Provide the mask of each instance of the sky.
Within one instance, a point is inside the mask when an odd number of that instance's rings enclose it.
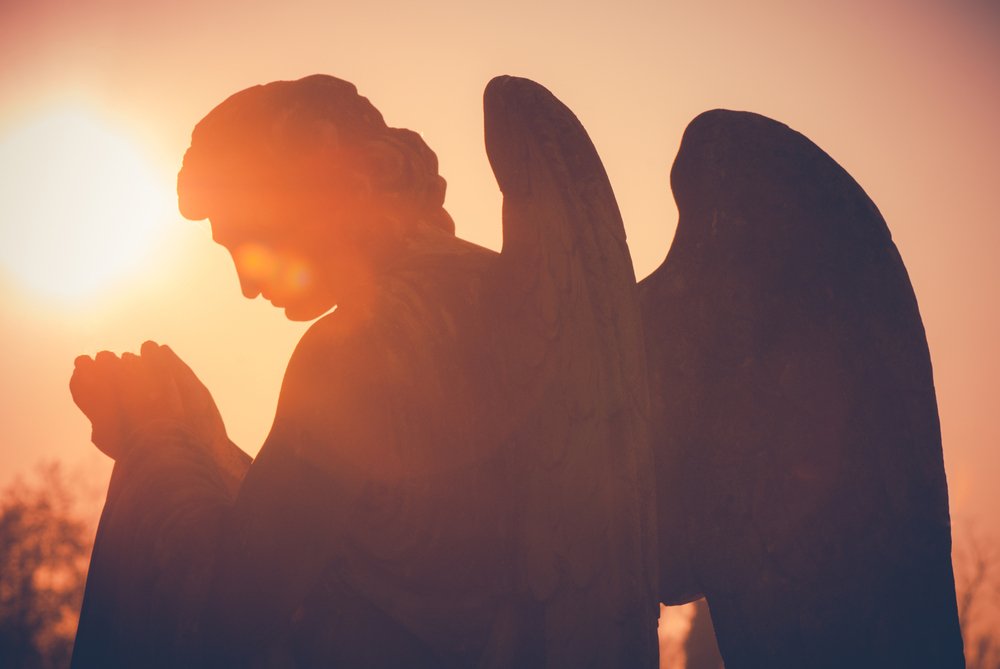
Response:
[[[181,220],[173,197],[174,179],[194,124],[225,97],[250,85],[322,72],[352,81],[381,111],[390,125],[418,130],[437,154],[449,185],[446,203],[461,237],[499,250],[501,201],[483,147],[481,95],[489,78],[501,74],[527,76],[547,86],[579,116],[604,160],[621,208],[638,277],[648,275],[665,257],[677,220],[667,176],[684,128],[700,112],[717,107],[754,111],[782,121],[814,140],[856,178],[884,214],[914,284],[932,353],[954,527],[1000,537],[1000,423],[998,415],[1000,246],[1000,2],[993,0],[662,2],[445,1],[432,3],[226,2],[211,0],[141,3],[128,0],[0,0],[0,351],[0,485],[40,461],[56,459],[107,476],[110,465],[89,443],[89,424],[72,403],[67,386],[75,355],[134,350],[147,338],[171,345],[213,392],[233,440],[254,455],[268,432],[287,356],[305,329],[262,300],[244,300],[226,251],[212,244],[206,224]],[[105,193],[101,208],[74,190]]]

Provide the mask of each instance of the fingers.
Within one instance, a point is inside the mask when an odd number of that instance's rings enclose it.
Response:
[[[200,386],[201,382],[187,364],[167,345],[161,345],[156,347],[155,352],[151,347],[150,352],[157,356],[163,365],[171,370],[179,382],[185,386],[190,386],[192,381]],[[153,342],[147,342],[148,345]]]
[[[225,430],[221,416],[209,391],[184,361],[168,346],[163,345],[149,350],[151,355],[156,357],[165,369],[169,369],[180,395],[185,415],[191,425],[195,426],[207,436],[213,439],[225,434]]]
[[[186,401],[198,405],[203,404],[207,401],[214,406],[214,402],[205,387],[187,364],[166,345],[160,347],[159,353],[165,366],[170,368],[177,385]]]
[[[86,355],[77,357],[74,364],[74,371],[70,380],[70,390],[73,400],[92,423],[92,441],[102,451],[114,458],[118,455],[121,432],[121,407],[119,393],[120,360],[109,351],[103,351],[92,359]]]
[[[93,359],[87,356],[80,356],[76,358],[73,373],[70,380],[70,389],[74,400],[84,413],[90,417],[90,410],[107,399],[111,389],[115,384],[118,371],[117,366],[118,359],[111,352],[103,351]]]
[[[160,417],[171,417],[180,418],[184,412],[184,406],[182,389],[178,387],[174,373],[168,360],[166,360],[159,345],[152,341],[145,341],[140,349],[140,356],[135,359],[145,375],[144,379],[151,392],[156,396],[152,398],[157,404],[157,412]]]
[[[108,451],[109,442],[120,439],[126,433],[149,418],[154,413],[151,408],[170,404],[172,389],[174,407],[179,406],[178,394],[169,376],[157,373],[138,356],[127,351],[119,357],[107,350],[98,353],[92,358],[86,355],[78,356],[74,362],[74,371],[70,380],[70,390],[75,403],[91,421],[93,428],[93,441],[103,450]]]
[[[74,362],[74,370],[70,380],[70,391],[75,403],[83,409],[80,401],[87,402],[86,396],[88,388],[92,381],[94,374],[95,361],[87,355],[81,355],[76,358]]]
[[[157,351],[160,347],[157,343],[151,340],[147,340],[141,345],[140,350],[140,355],[144,357],[155,355]]]
[[[165,345],[159,346],[147,341],[142,348],[144,358],[147,358],[165,372],[169,373],[177,385],[183,399],[187,399],[190,393],[199,394],[207,392],[203,385],[187,364],[182,361],[170,347]]]
[[[109,351],[105,350],[99,352],[95,357],[95,362],[99,365],[114,365],[118,359],[116,355]]]
[[[122,353],[119,377],[123,404],[134,417],[141,419],[147,405],[159,403],[163,394],[162,390],[158,386],[160,381],[149,367],[149,365],[138,356],[129,352]]]
[[[92,358],[85,355],[76,357],[70,384],[71,395],[78,406],[92,422],[94,444],[113,457],[121,454],[125,445],[119,443],[144,426],[158,420],[180,420],[211,442],[225,436],[225,428],[210,393],[185,363],[168,347],[147,340],[140,348],[139,355],[127,351],[119,357],[108,351],[101,351]]]
[[[161,345],[159,349],[164,358],[168,360],[173,364],[193,374],[189,366],[167,345]]]

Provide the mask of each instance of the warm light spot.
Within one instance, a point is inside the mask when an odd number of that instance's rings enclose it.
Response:
[[[290,289],[300,293],[310,286],[311,280],[311,274],[308,264],[300,260],[294,260],[289,262],[285,270],[285,275],[284,279],[290,288]]]
[[[234,259],[242,280],[262,292],[266,299],[281,301],[298,296],[310,287],[311,275],[308,263],[294,255],[273,250],[264,245],[256,243],[243,243],[234,252]]]
[[[275,271],[274,262],[268,248],[260,244],[252,243],[246,243],[240,245],[235,252],[234,259],[242,275],[258,284],[270,281]]]
[[[141,268],[174,209],[170,182],[154,173],[135,145],[119,132],[82,111],[65,111],[45,116],[0,138],[0,269],[38,295],[72,301],[93,294]]]

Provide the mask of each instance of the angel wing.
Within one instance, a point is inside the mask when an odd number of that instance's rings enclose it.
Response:
[[[538,620],[533,653],[519,650],[519,663],[561,667],[642,667],[656,664],[655,543],[643,344],[634,274],[617,205],[603,166],[585,130],[572,113],[542,86],[524,79],[500,76],[489,83],[484,96],[486,149],[503,196],[503,243],[494,296],[503,326],[500,345],[505,352],[504,395],[511,399],[512,453],[519,502],[515,558],[523,620]]]
[[[652,425],[658,492],[662,598],[671,603],[706,595],[727,667],[963,666],[951,565],[948,502],[931,366],[924,331],[907,273],[880,212],[854,180],[822,150],[790,128],[756,114],[714,110],[697,117],[686,131],[670,177],[680,214],[675,240],[663,265],[639,284],[651,381]]]

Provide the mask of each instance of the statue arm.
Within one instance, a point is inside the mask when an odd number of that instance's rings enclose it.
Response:
[[[251,460],[228,439],[212,397],[188,367],[168,348],[146,342],[141,357],[125,354],[120,358],[106,352],[79,360],[70,386],[75,400],[94,423],[94,443],[116,460],[93,551],[73,656],[73,666],[179,666],[197,654],[198,623],[216,554],[218,529]]]
[[[286,372],[273,427],[257,458],[242,476],[239,454],[221,452],[222,444],[210,445],[182,421],[163,421],[120,453],[101,524],[83,612],[74,666],[237,666],[265,653],[284,652],[307,597],[322,587],[322,599],[350,609],[355,632],[386,630],[384,614],[354,597],[355,609],[327,590],[325,570],[341,552],[345,538],[371,537],[372,512],[366,505],[374,489],[397,490],[403,473],[399,451],[427,452],[424,426],[442,423],[427,412],[449,410],[447,373],[435,375],[426,315],[419,297],[409,293],[373,316],[355,316],[344,308],[314,324],[297,347]],[[406,666],[431,652],[416,638],[401,642],[402,631],[382,653],[392,655],[386,666]],[[412,539],[421,543],[430,535],[416,522],[407,524]],[[368,617],[359,623],[356,606]]]

